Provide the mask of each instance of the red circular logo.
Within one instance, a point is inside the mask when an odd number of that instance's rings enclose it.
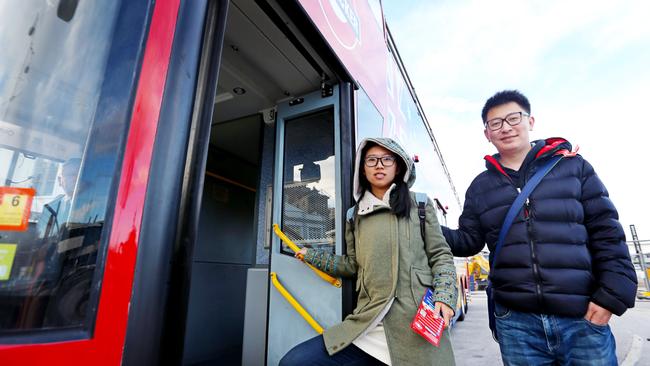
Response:
[[[347,49],[354,49],[360,42],[360,19],[356,10],[354,0],[319,0],[320,5],[330,29],[340,45]]]

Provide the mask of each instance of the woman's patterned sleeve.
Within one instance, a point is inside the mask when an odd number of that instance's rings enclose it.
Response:
[[[349,223],[346,227],[346,243],[347,253],[344,255],[336,255],[321,249],[308,248],[304,260],[315,267],[335,277],[351,277],[355,275],[357,271],[357,266],[354,245],[354,236]]]
[[[434,301],[442,302],[449,306],[451,309],[455,309],[458,295],[456,270],[450,248],[447,244],[441,230],[433,203],[429,198],[426,208],[425,248],[433,276]]]

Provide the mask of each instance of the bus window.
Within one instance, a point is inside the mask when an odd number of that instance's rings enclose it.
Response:
[[[357,143],[361,142],[364,138],[373,137],[378,137],[382,136],[383,118],[377,109],[363,89],[361,88],[355,91],[355,104],[357,132],[356,139]]]
[[[98,118],[97,113],[112,43],[114,26],[120,6],[120,1],[95,2],[25,0],[0,3],[0,44],[4,45],[0,72],[0,336],[28,335],[35,331],[69,329],[90,329],[94,323],[97,295],[100,273],[95,273],[101,262],[102,240],[111,186],[115,180],[116,164],[126,126],[125,120],[118,118]]]
[[[285,128],[284,173],[282,219],[282,228],[286,235],[298,245],[302,247],[320,248],[335,253],[335,174],[334,157],[334,125],[331,109],[286,121]],[[282,252],[288,254],[294,254],[283,243]]]

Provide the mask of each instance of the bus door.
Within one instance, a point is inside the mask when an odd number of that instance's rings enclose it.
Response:
[[[323,98],[320,91],[279,104],[276,126],[275,177],[274,184],[272,220],[291,241],[300,247],[316,248],[338,254],[342,254],[343,232],[339,224],[342,213],[340,170],[339,92],[338,86],[334,86],[334,95]],[[281,293],[278,284],[283,287],[323,329],[342,321],[342,289],[323,280],[302,262],[293,257],[294,252],[274,234],[271,249],[268,316],[267,349],[267,365],[276,365],[283,355],[297,344],[318,335],[318,331],[304,319]]]

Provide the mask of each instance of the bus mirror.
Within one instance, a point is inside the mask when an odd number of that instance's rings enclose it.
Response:
[[[70,22],[74,16],[78,5],[79,0],[60,0],[57,10],[57,17],[66,22]]]

